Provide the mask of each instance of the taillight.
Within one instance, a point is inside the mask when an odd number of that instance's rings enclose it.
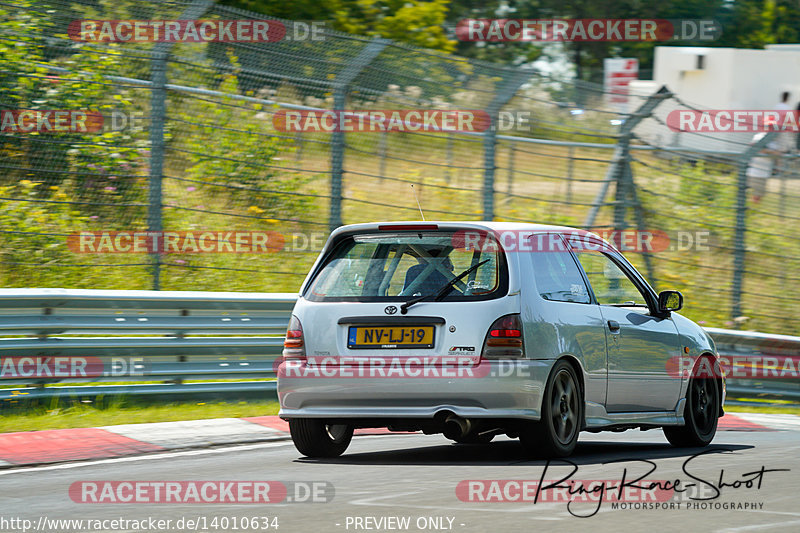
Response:
[[[286,332],[284,343],[284,348],[282,354],[285,359],[305,359],[306,355],[303,334],[302,326],[299,320],[296,316],[292,315]]]
[[[523,331],[521,320],[519,314],[512,314],[501,317],[492,324],[487,333],[482,352],[482,356],[489,359],[512,358],[520,358],[524,357]]]

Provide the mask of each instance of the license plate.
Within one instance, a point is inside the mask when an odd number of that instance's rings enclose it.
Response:
[[[434,341],[434,326],[350,326],[348,333],[348,348],[354,349],[371,348],[432,348]]]

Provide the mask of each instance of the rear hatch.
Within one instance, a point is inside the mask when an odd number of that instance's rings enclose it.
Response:
[[[465,243],[462,228],[433,224],[388,224],[370,228],[345,231],[334,236],[304,284],[302,295],[295,309],[295,314],[302,326],[308,364],[375,366],[411,366],[474,365],[479,363],[481,351],[490,325],[501,316],[519,312],[518,295],[509,297],[509,267],[505,255],[497,244],[484,239],[479,246],[473,241]]]

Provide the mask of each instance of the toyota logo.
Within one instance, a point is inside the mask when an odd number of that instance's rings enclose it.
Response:
[[[392,305],[385,307],[384,312],[388,315],[392,315],[396,314],[397,310],[397,307]]]

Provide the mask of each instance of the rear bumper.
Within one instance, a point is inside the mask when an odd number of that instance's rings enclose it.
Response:
[[[519,361],[482,361],[480,365],[468,368],[446,367],[427,368],[427,372],[415,373],[411,376],[374,375],[368,371],[319,373],[304,364],[296,364],[289,373],[282,366],[279,370],[278,393],[281,408],[279,414],[283,418],[362,418],[381,419],[408,418],[431,419],[439,412],[448,411],[465,418],[513,418],[535,420],[540,419],[541,399],[554,360],[524,360]]]

